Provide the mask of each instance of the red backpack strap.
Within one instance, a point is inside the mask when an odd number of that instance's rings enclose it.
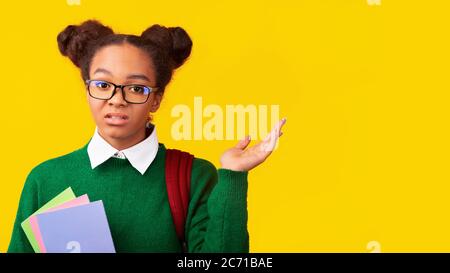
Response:
[[[188,209],[190,193],[190,185],[192,165],[194,156],[186,152],[174,149],[166,149],[166,167],[165,171],[168,196],[171,211],[177,234],[181,242],[185,242],[184,232]]]

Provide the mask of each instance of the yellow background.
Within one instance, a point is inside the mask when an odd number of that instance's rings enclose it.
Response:
[[[289,118],[279,148],[262,166],[251,172],[248,199],[251,252],[368,252],[368,241],[378,241],[382,252],[411,252],[450,251],[449,122],[449,1],[382,0],[381,6],[369,6],[366,0],[238,1],[109,1],[81,0],[81,6],[68,6],[65,0],[55,1],[5,1],[0,19],[1,121],[0,250],[6,252],[21,190],[27,174],[38,163],[70,152],[84,145],[92,135],[95,126],[86,103],[84,89],[79,72],[57,49],[56,36],[67,24],[77,24],[87,19],[95,18],[121,32],[139,34],[153,23],[184,27],[193,38],[194,46],[191,58],[176,74],[166,93],[162,107],[155,117],[160,141],[171,147],[187,150],[216,164],[222,151],[235,141],[173,141],[169,131],[175,119],[170,116],[171,108],[178,104],[193,105],[193,96],[203,96],[203,104],[280,105],[280,115]]]

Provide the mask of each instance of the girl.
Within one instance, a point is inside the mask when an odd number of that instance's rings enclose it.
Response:
[[[70,186],[77,193],[87,193],[91,200],[103,200],[115,247],[117,252],[181,252],[183,248],[177,236],[169,204],[166,183],[166,147],[158,141],[156,130],[149,115],[158,110],[166,87],[175,69],[181,66],[191,53],[192,41],[181,27],[169,28],[158,25],[151,26],[139,36],[113,33],[112,29],[94,20],[89,20],[79,25],[69,25],[56,37],[61,54],[68,57],[81,71],[81,75],[86,84],[86,96],[96,127],[93,137],[81,148],[70,153],[44,162],[35,167],[28,175],[22,193],[8,252],[34,252],[19,224],[25,219],[63,190]],[[191,166],[189,201],[184,226],[185,250],[189,252],[249,252],[249,238],[247,228],[247,172],[260,164],[271,154],[285,122],[283,118],[264,140],[249,148],[250,137],[246,137],[234,147],[224,152],[220,159],[221,167],[217,171],[214,165],[204,159],[194,158]]]

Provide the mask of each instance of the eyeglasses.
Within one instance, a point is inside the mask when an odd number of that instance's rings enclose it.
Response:
[[[113,83],[107,81],[99,80],[86,80],[86,83],[89,94],[91,97],[102,100],[109,100],[115,95],[117,87],[121,89],[124,100],[129,103],[137,104],[141,104],[145,103],[148,99],[150,93],[155,91],[159,88],[142,85],[133,84],[127,85],[117,85]]]

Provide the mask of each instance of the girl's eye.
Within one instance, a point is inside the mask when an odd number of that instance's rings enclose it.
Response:
[[[96,82],[96,87],[103,89],[106,89],[110,87],[110,85],[108,83],[104,82]]]
[[[143,93],[143,89],[144,91],[143,87],[139,86],[130,86],[130,91],[138,93]]]

